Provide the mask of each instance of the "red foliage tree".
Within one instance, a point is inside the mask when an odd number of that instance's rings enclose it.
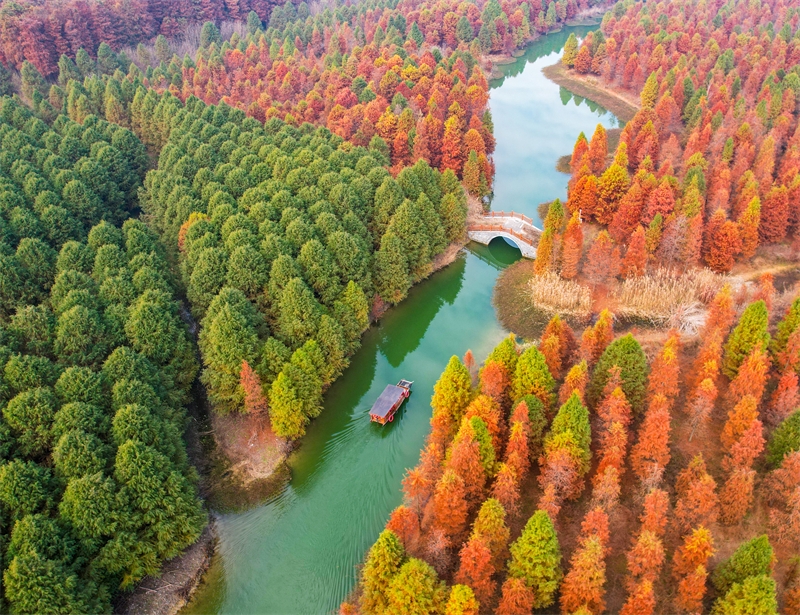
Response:
[[[773,393],[768,407],[765,413],[765,417],[771,426],[775,426],[779,424],[793,412],[800,404],[800,393],[798,390],[798,374],[793,370],[787,370],[780,377],[776,388]]]
[[[608,230],[612,238],[619,243],[623,243],[627,242],[634,230],[640,226],[644,205],[645,193],[638,181],[635,180],[631,187],[625,194],[620,201],[618,207],[608,228]]]
[[[763,434],[763,426],[760,420],[756,420],[752,421],[740,438],[733,444],[728,455],[723,458],[722,465],[725,470],[731,472],[737,469],[745,469],[750,468],[755,460],[763,451],[765,442]]]
[[[588,384],[588,369],[586,361],[584,360],[572,366],[567,374],[562,385],[559,390],[559,404],[564,404],[570,398],[573,393],[577,393],[583,403],[586,388]]]
[[[589,145],[588,152],[588,159],[591,170],[593,174],[597,175],[601,173],[605,167],[606,162],[606,158],[608,154],[608,142],[607,133],[605,129],[601,124],[597,124]]]
[[[577,276],[583,249],[583,233],[578,210],[576,209],[572,214],[566,228],[562,241],[561,276],[565,279],[573,279]]]
[[[774,276],[768,272],[760,275],[758,281],[758,286],[756,292],[753,297],[753,301],[763,300],[765,302],[768,312],[772,312],[773,303],[776,292],[774,285]]]
[[[710,531],[701,525],[687,535],[682,543],[675,552],[673,559],[673,576],[677,579],[692,573],[699,566],[705,566],[710,558],[714,553],[714,541]]]
[[[651,400],[638,432],[638,439],[631,451],[631,464],[637,476],[643,481],[650,479],[655,476],[660,478],[670,460],[670,450],[669,445],[671,426],[669,403],[663,394],[656,394]]]
[[[245,411],[254,416],[262,416],[266,414],[268,409],[267,401],[263,391],[262,385],[259,377],[246,361],[243,360],[240,373],[240,385],[245,393],[244,404]]]
[[[586,265],[584,269],[587,279],[594,284],[601,284],[606,282],[610,278],[616,277],[619,272],[621,264],[620,261],[619,248],[613,245],[613,242],[606,231],[601,231],[597,236],[588,253]]]
[[[744,395],[751,395],[755,400],[756,404],[760,403],[766,385],[766,381],[770,363],[770,358],[766,351],[758,343],[741,365],[737,374],[728,389],[727,400],[729,405],[736,404]]]
[[[442,159],[441,164],[443,169],[450,169],[460,175],[464,160],[462,148],[462,140],[460,128],[456,116],[448,118],[444,125],[444,132],[441,149],[442,153]]]
[[[408,134],[402,130],[398,130],[393,141],[392,148],[392,161],[394,168],[401,169],[409,164],[411,160],[411,154],[409,150],[409,143]]]
[[[638,226],[631,235],[627,250],[621,266],[621,274],[626,278],[644,275],[646,271],[647,258],[646,243],[646,236],[644,227]]]
[[[591,220],[595,214],[597,208],[598,192],[598,178],[590,173],[588,166],[583,166],[586,174],[577,179],[569,195],[569,209],[574,212],[577,211],[582,219]]]
[[[548,369],[553,377],[557,380],[561,378],[562,362],[562,353],[560,347],[560,341],[557,335],[549,334],[542,337],[539,348],[544,356]]]
[[[748,468],[737,468],[731,474],[720,491],[720,520],[727,525],[737,525],[742,521],[752,505],[755,475],[755,471]]]
[[[787,231],[789,219],[789,202],[787,189],[783,186],[775,186],[769,191],[765,197],[760,217],[759,232],[759,238],[762,243],[778,243],[785,239]]]
[[[761,210],[761,203],[758,196],[754,196],[746,209],[738,218],[739,231],[742,243],[742,254],[743,258],[748,259],[754,255],[759,243],[759,230]]]
[[[660,538],[651,531],[641,531],[634,545],[627,553],[627,559],[628,571],[632,578],[634,584],[642,580],[653,582],[658,578],[665,560],[664,546]]]
[[[736,313],[730,285],[726,284],[716,294],[709,308],[707,319],[703,331],[703,338],[708,337],[713,331],[717,330],[721,331],[723,335],[727,334],[736,318]]]
[[[718,497],[716,491],[716,483],[707,471],[704,459],[700,453],[692,459],[687,467],[679,473],[676,483],[677,499],[674,518],[680,532],[684,533],[699,525],[708,525],[714,523],[718,516]]]
[[[698,613],[702,612],[703,606],[703,601],[706,591],[706,582],[708,574],[705,566],[701,565],[678,581],[678,591],[676,599],[676,604],[681,611],[690,614]]]
[[[508,444],[506,450],[506,464],[513,470],[518,482],[524,481],[527,475],[529,468],[529,458],[528,435],[522,423],[515,423],[511,426]]]
[[[721,433],[720,439],[725,451],[729,453],[734,444],[741,439],[741,438],[751,425],[758,417],[757,403],[756,398],[749,394],[743,396],[735,406],[728,413],[728,418]]]
[[[401,505],[393,510],[387,523],[386,528],[394,532],[403,545],[407,552],[413,553],[417,550],[420,534],[420,527],[419,518],[416,512],[407,506]]]
[[[704,433],[707,428],[708,424],[718,393],[717,388],[711,378],[707,378],[700,382],[690,397],[690,402],[687,409],[692,428],[689,438],[690,441],[696,433]]]
[[[510,380],[506,367],[500,362],[489,360],[484,365],[480,373],[481,390],[483,394],[487,395],[495,400],[498,404],[502,405],[506,402],[506,398]]]
[[[492,565],[492,556],[489,547],[483,538],[473,536],[462,548],[459,555],[460,563],[454,579],[456,583],[468,585],[473,591],[479,602],[484,605],[488,604],[496,590],[497,583],[492,579],[495,571]]]
[[[707,265],[716,272],[728,272],[732,267],[736,256],[741,252],[742,244],[738,226],[733,222],[725,219],[725,213],[718,209],[708,226],[706,236],[710,238],[706,243],[704,258]]]
[[[672,187],[668,178],[665,177],[657,187],[653,189],[647,199],[646,209],[646,213],[643,220],[644,224],[650,224],[657,214],[661,214],[665,218],[672,213],[675,207],[675,199]]]
[[[501,463],[498,470],[492,489],[492,496],[496,498],[502,505],[509,517],[515,517],[519,511],[519,504],[520,496],[519,485],[513,469],[505,463]]]
[[[572,155],[570,161],[570,167],[573,174],[575,174],[583,163],[583,157],[589,152],[589,144],[583,132],[581,132],[578,137],[574,146]]]
[[[625,603],[620,611],[620,615],[653,615],[656,603],[652,582],[648,580],[642,580],[634,587]]]
[[[532,612],[535,601],[535,595],[533,590],[528,587],[524,579],[512,577],[508,577],[502,587],[502,596],[499,604],[496,610],[496,615],[528,615]]]
[[[677,396],[679,392],[679,384],[680,366],[678,358],[680,347],[680,337],[677,331],[672,330],[660,351],[652,362],[648,384],[648,393],[651,399],[658,394],[662,395],[671,403]]]
[[[465,417],[451,448],[448,467],[454,471],[463,481],[465,488],[465,495],[471,508],[482,501],[486,480],[486,471],[481,461],[480,446],[470,421]]]
[[[644,498],[643,511],[639,518],[642,532],[649,531],[659,537],[663,537],[665,533],[668,519],[667,515],[669,507],[669,498],[666,492],[661,489],[651,489]]]
[[[432,501],[434,526],[442,531],[445,536],[452,539],[462,534],[466,526],[469,508],[466,497],[466,490],[463,479],[452,470],[446,470],[437,484]]]
[[[604,548],[598,536],[592,535],[582,539],[581,544],[571,558],[570,569],[564,578],[561,588],[560,605],[563,614],[572,613],[583,607],[590,612],[600,613],[605,610],[605,595],[606,567],[604,559]]]

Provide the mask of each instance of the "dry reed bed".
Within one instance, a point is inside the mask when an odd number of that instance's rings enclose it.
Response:
[[[667,326],[678,329],[682,334],[695,335],[704,322],[706,313],[705,307],[724,284],[731,281],[730,277],[717,274],[708,269],[693,269],[682,273],[663,268],[657,270],[652,274],[625,279],[611,294],[617,316],[624,319],[647,323],[656,326]]]
[[[532,308],[551,313],[555,313],[581,321],[587,320],[591,316],[592,306],[592,294],[590,288],[570,280],[564,280],[557,273],[549,272],[540,276],[534,275],[528,283],[528,288],[532,302]]]

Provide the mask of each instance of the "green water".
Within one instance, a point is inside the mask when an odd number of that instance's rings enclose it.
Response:
[[[218,523],[219,549],[206,581],[186,613],[263,614],[332,613],[354,586],[357,566],[383,526],[391,510],[401,502],[400,485],[405,469],[416,464],[429,424],[433,385],[452,354],[462,356],[469,347],[480,359],[507,333],[497,321],[490,298],[498,271],[519,258],[519,251],[499,239],[487,247],[473,244],[455,262],[412,289],[408,298],[365,334],[362,346],[346,372],[327,392],[324,413],[314,421],[300,449],[291,457],[292,481],[281,494],[259,507],[240,514],[223,515]],[[567,177],[554,171],[556,158],[570,151],[579,130],[591,132],[598,121],[612,127],[617,120],[602,109],[573,98],[543,77],[541,67],[554,63],[569,31],[554,34],[533,45],[515,64],[502,67],[507,77],[492,84],[491,104],[497,141],[494,209],[516,210],[538,219],[536,204],[565,195]],[[414,380],[413,393],[393,423],[383,428],[369,422],[367,410],[386,385],[403,378]]]

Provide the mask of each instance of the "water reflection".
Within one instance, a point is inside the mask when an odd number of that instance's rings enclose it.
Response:
[[[555,172],[556,161],[562,156],[571,153],[578,133],[582,131],[590,136],[599,122],[609,129],[618,125],[615,116],[600,106],[573,95],[544,76],[542,69],[558,62],[563,45],[571,31],[582,37],[593,28],[588,25],[552,34],[538,41],[513,63],[496,67],[503,76],[491,82],[492,90],[490,100],[497,146],[494,155],[496,170],[492,208],[496,210],[523,212],[541,226],[538,205],[556,198],[566,199],[566,182],[563,175]]]
[[[498,237],[490,242],[488,246],[474,242],[468,244],[467,249],[471,253],[497,270],[501,270],[517,261],[521,258],[521,253],[518,247],[512,245],[502,237]]]
[[[437,276],[438,284],[433,284],[430,278],[412,288],[403,303],[407,308],[403,310],[390,310],[384,317],[379,330],[386,332],[379,345],[379,349],[386,357],[393,367],[399,366],[408,354],[418,347],[430,324],[444,303],[452,304],[462,287],[466,259],[460,257],[444,271],[442,276]],[[446,277],[448,281],[441,280],[440,277]]]
[[[565,28],[559,32],[553,32],[542,38],[532,45],[528,47],[524,54],[514,63],[496,66],[504,76],[491,82],[492,89],[501,87],[506,78],[520,75],[525,69],[527,64],[533,63],[542,58],[555,53],[560,53],[570,33],[574,32],[580,40],[590,31],[595,30],[599,26],[579,26],[570,28]]]

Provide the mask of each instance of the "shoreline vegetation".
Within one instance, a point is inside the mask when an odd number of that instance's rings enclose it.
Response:
[[[581,76],[576,73],[568,71],[560,60],[556,63],[542,69],[543,74],[549,79],[574,94],[596,103],[608,110],[624,122],[629,122],[639,110],[640,106],[635,99],[621,91],[610,88],[604,85],[598,80],[591,76]]]

